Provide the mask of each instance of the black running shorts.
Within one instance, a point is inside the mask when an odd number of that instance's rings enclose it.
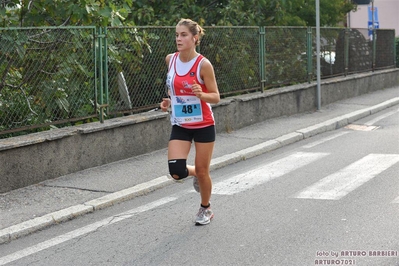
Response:
[[[196,129],[187,129],[173,124],[172,128],[171,137],[170,135],[170,140],[183,140],[192,142],[194,139],[194,142],[205,143],[214,142],[216,138],[216,134],[215,127],[214,125],[202,128]]]

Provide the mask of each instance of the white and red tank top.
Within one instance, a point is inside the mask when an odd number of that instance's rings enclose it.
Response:
[[[194,81],[201,86],[203,92],[209,92],[200,76],[201,64],[205,58],[204,56],[200,55],[188,62],[182,62],[179,57],[179,53],[177,52],[171,56],[169,64],[169,70],[167,76],[166,84],[170,92],[171,104],[171,125],[178,125],[185,128],[192,129],[207,127],[215,124],[214,118],[211,106],[209,103],[203,101],[196,97],[191,88]]]

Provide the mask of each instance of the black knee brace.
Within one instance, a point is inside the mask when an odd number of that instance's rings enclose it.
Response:
[[[177,175],[178,176],[177,180],[179,180],[187,177],[188,175],[188,171],[186,163],[186,159],[175,159],[173,160],[168,160],[169,171],[171,176]]]

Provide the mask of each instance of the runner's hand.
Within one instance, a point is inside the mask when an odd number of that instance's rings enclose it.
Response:
[[[202,90],[201,86],[198,84],[197,84],[195,80],[193,80],[192,89],[193,93],[197,96],[196,97],[201,99],[202,96],[204,92]]]
[[[160,104],[160,107],[163,112],[166,112],[170,106],[171,104],[171,102],[169,98],[163,98],[163,100]]]

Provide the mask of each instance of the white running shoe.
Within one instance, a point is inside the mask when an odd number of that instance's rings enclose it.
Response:
[[[209,224],[211,220],[214,216],[213,211],[209,208],[211,207],[205,208],[201,206],[197,214],[196,219],[196,225],[204,225]]]

